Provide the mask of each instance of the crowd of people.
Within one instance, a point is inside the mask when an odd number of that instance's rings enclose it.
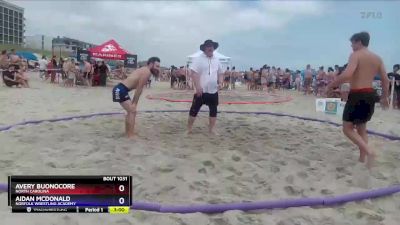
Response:
[[[228,90],[235,89],[237,83],[246,85],[247,90],[260,90],[274,93],[278,90],[296,90],[307,95],[311,95],[320,97],[339,98],[346,102],[350,91],[350,84],[346,82],[336,87],[329,93],[326,92],[326,87],[334,81],[346,68],[347,64],[341,66],[338,65],[330,66],[326,70],[324,66],[320,66],[317,70],[311,67],[311,65],[307,65],[303,71],[298,70],[282,69],[280,67],[264,65],[259,69],[255,69],[251,68],[246,71],[240,71],[236,70],[235,66],[231,67],[227,67],[223,74],[224,78],[222,88]],[[193,82],[191,78],[191,72],[188,66],[182,66],[178,68],[172,65],[171,68],[162,72],[159,80],[164,81],[169,81],[171,89],[193,89]],[[393,65],[393,72],[388,73],[389,78],[395,77],[396,80],[394,88],[394,108],[400,109],[400,64]],[[379,93],[379,79],[375,83]]]
[[[311,95],[323,97],[340,98],[346,102],[350,90],[350,86],[348,82],[344,83],[339,86],[334,88],[332,92],[326,93],[326,87],[338,76],[343,72],[347,65],[340,66],[337,65],[330,67],[326,70],[324,66],[320,66],[318,70],[313,69],[310,64],[302,71],[298,70],[294,71],[287,68],[283,69],[279,67],[264,65],[259,69],[255,70],[252,68],[246,71],[238,71],[234,67],[227,67],[223,74],[224,77],[222,87],[224,89],[235,89],[237,83],[246,85],[247,90],[262,90],[273,93],[277,90],[293,89],[304,93],[304,95]],[[50,83],[60,83],[61,78],[62,85],[66,87],[72,87],[76,85],[93,86],[106,86],[108,78],[122,80],[127,77],[128,71],[124,68],[123,64],[117,64],[116,69],[112,71],[109,65],[102,61],[93,61],[84,60],[83,63],[76,62],[74,58],[60,58],[58,62],[55,55],[49,61],[44,55],[38,62],[41,79],[46,81],[50,79]],[[2,51],[0,58],[0,65],[2,72],[3,82],[6,86],[13,87],[29,87],[29,80],[26,74],[28,67],[27,60],[20,57],[16,54],[13,48],[8,54],[6,49]],[[169,69],[163,71],[155,79],[161,81],[169,81],[172,89],[194,89],[191,73],[188,65],[177,67],[173,66]],[[396,81],[394,87],[394,108],[400,109],[400,66],[397,64],[393,66],[393,72],[387,74],[390,78],[395,77]],[[149,79],[146,86],[150,86],[152,80]]]
[[[107,78],[125,79],[127,75],[126,76],[126,71],[123,65],[118,64],[116,70],[112,71],[111,70],[110,66],[103,61],[91,61],[85,60],[81,63],[77,62],[72,58],[68,58],[62,59],[61,57],[57,63],[56,56],[54,56],[49,61],[44,55],[40,61],[39,59],[39,65],[40,77],[45,80],[51,79],[50,80],[51,83],[60,83],[59,79],[61,78],[63,85],[67,87],[71,87],[75,85],[96,86],[107,86]]]

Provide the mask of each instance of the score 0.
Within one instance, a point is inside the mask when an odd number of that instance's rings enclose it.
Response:
[[[118,190],[121,194],[122,193],[125,191],[125,185],[122,184],[118,186]],[[120,205],[124,205],[125,203],[125,199],[124,197],[120,197],[118,201],[118,202]]]

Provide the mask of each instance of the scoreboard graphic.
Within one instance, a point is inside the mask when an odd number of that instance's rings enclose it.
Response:
[[[128,213],[129,209],[132,204],[132,177],[122,175],[106,175],[102,176],[8,176],[8,205],[11,206],[13,213],[111,213],[115,214]]]

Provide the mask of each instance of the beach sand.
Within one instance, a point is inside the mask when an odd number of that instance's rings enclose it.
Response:
[[[370,136],[370,142],[379,154],[376,167],[370,172],[358,161],[358,149],[343,136],[340,127],[314,122],[309,122],[292,118],[267,115],[219,113],[217,125],[220,136],[207,135],[208,112],[200,113],[191,136],[184,135],[188,113],[140,113],[138,115],[136,130],[140,133],[134,140],[127,140],[123,135],[124,115],[104,116],[53,123],[17,127],[8,131],[0,133],[1,152],[0,163],[0,182],[5,183],[8,175],[95,175],[110,174],[133,175],[134,200],[172,204],[186,204],[219,203],[286,199],[291,198],[332,196],[400,184],[400,142]],[[128,225],[133,224],[222,224],[331,225],[363,224],[374,225],[396,225],[400,219],[400,195],[330,207],[307,207],[251,212],[231,211],[220,214],[208,215],[199,213],[182,215],[134,211],[127,215],[89,214],[12,214],[6,204],[8,194],[0,192],[0,208],[1,224],[55,224],[59,225],[102,224]],[[32,73],[32,89],[12,89],[0,86],[0,126],[9,125],[26,120],[55,118],[101,112],[122,112],[118,104],[111,102],[111,88],[64,88],[42,82]],[[264,111],[290,114],[322,119],[340,123],[341,117],[315,112],[315,98],[292,91],[281,93],[293,97],[293,101],[275,105],[220,105],[219,111]],[[375,131],[400,136],[400,111],[383,111],[378,107],[369,128]],[[150,89],[146,89],[139,103],[139,110],[181,109],[188,110],[191,103],[173,103],[144,99],[145,95],[170,91],[167,83],[157,83]]]

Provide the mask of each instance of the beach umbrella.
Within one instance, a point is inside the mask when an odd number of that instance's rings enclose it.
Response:
[[[38,59],[32,52],[24,51],[17,51],[16,54],[17,55],[22,58],[24,58],[28,60],[30,60],[37,61]]]

